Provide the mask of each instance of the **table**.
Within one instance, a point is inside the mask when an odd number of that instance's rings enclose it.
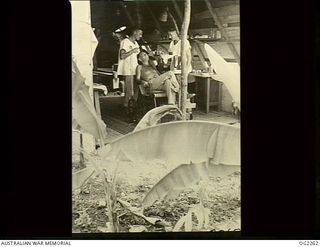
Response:
[[[195,77],[204,78],[205,80],[205,104],[206,108],[205,112],[209,114],[210,106],[218,106],[218,111],[221,111],[222,89],[222,83],[214,79],[216,75],[212,73],[207,73],[199,72],[201,73],[193,72],[192,72],[188,74]],[[218,99],[215,101],[210,101],[210,83],[212,79],[219,84],[218,85]]]
[[[93,75],[102,75],[109,76],[113,76],[113,72],[111,68],[98,68],[95,70],[93,70]]]

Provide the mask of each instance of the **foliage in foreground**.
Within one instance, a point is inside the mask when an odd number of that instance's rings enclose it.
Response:
[[[210,210],[204,207],[203,200],[206,196],[200,182],[206,180],[212,177],[220,177],[225,176],[239,170],[239,166],[222,165],[218,165],[208,162],[185,164],[179,166],[167,174],[154,185],[148,192],[139,207],[133,207],[129,202],[122,200],[116,190],[117,178],[117,170],[114,170],[112,175],[95,160],[89,158],[94,165],[93,169],[97,175],[101,176],[102,186],[104,191],[105,197],[104,201],[107,208],[107,222],[106,227],[98,229],[104,232],[117,232],[121,231],[119,221],[123,214],[119,215],[119,206],[123,207],[123,211],[142,219],[151,225],[156,226],[162,225],[168,227],[167,221],[159,217],[152,217],[144,215],[144,210],[157,202],[175,199],[183,190],[190,189],[198,192],[200,202],[192,206],[186,214],[179,219],[172,230],[175,231],[199,231],[208,230],[208,226]],[[81,215],[76,223],[81,223],[85,224],[91,221],[84,211]],[[129,229],[130,232],[141,231],[146,231],[146,229],[138,225]]]

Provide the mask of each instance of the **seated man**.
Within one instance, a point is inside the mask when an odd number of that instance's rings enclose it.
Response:
[[[162,90],[166,92],[168,100],[168,104],[175,104],[176,100],[176,94],[179,90],[180,87],[174,73],[171,71],[166,72],[160,75],[155,66],[149,62],[149,57],[147,51],[142,50],[138,55],[138,61],[139,65],[137,67],[136,73],[136,77],[138,84],[143,84],[149,91],[151,94],[155,90]]]

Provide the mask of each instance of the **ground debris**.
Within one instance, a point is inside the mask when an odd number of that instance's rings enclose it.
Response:
[[[131,211],[119,203],[116,203],[115,212],[118,217],[121,232],[171,232],[178,221],[187,214],[190,208],[200,203],[199,191],[191,190],[182,190],[176,198],[165,201],[158,201],[149,207],[141,208],[141,202],[148,192],[161,177],[168,172],[167,168],[163,165],[156,165],[156,172],[150,173],[151,169],[137,169],[133,166],[128,166],[125,170],[126,174],[119,177],[116,186],[117,198],[128,203],[127,206],[130,207]],[[234,173],[229,176],[221,178],[212,178],[204,184],[207,196],[201,200],[210,211],[208,228],[200,231],[234,231],[240,229],[240,173]],[[72,196],[73,224],[73,232],[90,233],[100,232],[107,233],[109,229],[107,225],[109,221],[103,186],[99,178],[91,178],[84,186],[81,191],[75,191]],[[193,216],[192,220],[195,227],[197,224],[197,220]],[[138,172],[145,172],[145,175],[138,174]],[[125,176],[131,176],[134,178],[129,178]]]
[[[100,199],[98,202],[98,208],[102,208],[106,207],[106,201],[104,199]]]

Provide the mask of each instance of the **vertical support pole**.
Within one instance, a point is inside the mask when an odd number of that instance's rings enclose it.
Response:
[[[181,59],[182,65],[181,86],[181,103],[182,119],[186,121],[186,108],[187,94],[188,74],[187,59],[186,50],[187,36],[190,22],[191,8],[191,0],[185,0],[184,13],[184,17],[182,26],[181,31]]]
[[[206,83],[206,113],[209,113],[210,109],[210,89],[211,91],[210,84],[211,82],[209,77],[207,77],[206,79],[205,77]]]
[[[219,87],[218,92],[219,96],[218,94],[218,112],[222,111],[221,110],[222,100],[222,82],[218,81],[217,82]]]
[[[85,167],[85,163],[83,151],[82,152],[83,146],[83,135],[84,134],[80,133],[80,165],[79,163],[80,169],[86,168]]]
[[[97,90],[93,89],[94,91],[94,104],[98,117],[101,118],[101,112],[100,101],[100,97],[99,90],[95,89]]]
[[[176,77],[178,82],[180,86],[179,92],[178,95],[178,107],[181,111],[182,92],[182,79],[181,74],[176,74]]]

